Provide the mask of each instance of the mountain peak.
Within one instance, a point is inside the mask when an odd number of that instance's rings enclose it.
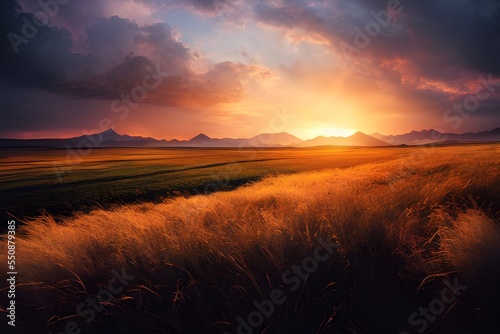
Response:
[[[211,140],[211,138],[206,135],[202,133],[201,133],[189,140],[190,142],[197,141],[204,141]]]
[[[103,132],[102,133],[102,134],[107,135],[119,135],[119,134],[115,132],[113,128],[111,128]]]
[[[123,136],[115,132],[114,129],[111,128],[101,133],[103,141],[104,140],[112,140],[119,141],[123,139],[128,136]]]
[[[355,138],[366,137],[370,137],[364,133],[360,131],[357,132],[352,135],[346,138]]]
[[[390,146],[387,142],[377,139],[366,134],[362,132],[357,132],[352,135],[348,137],[329,137],[319,136],[313,139],[304,142],[299,145],[303,147],[316,146]]]
[[[370,134],[371,137],[381,140],[383,140],[384,137],[387,137],[377,132],[374,133]]]
[[[303,140],[297,137],[286,132],[281,132],[277,133],[262,133],[256,136],[252,137],[248,139],[250,145],[257,146],[269,146],[278,145],[283,146],[301,143]]]

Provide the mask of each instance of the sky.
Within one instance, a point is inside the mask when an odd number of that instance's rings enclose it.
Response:
[[[397,134],[428,129],[459,133],[489,130],[500,126],[500,3],[496,0],[244,0],[2,0],[0,4],[0,138],[65,138],[100,132],[112,127],[118,133],[166,139],[188,139],[200,133],[219,138],[241,138],[269,132],[288,132],[305,140],[318,136],[347,136],[357,131],[366,133]]]

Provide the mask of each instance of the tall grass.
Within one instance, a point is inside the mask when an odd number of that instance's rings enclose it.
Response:
[[[253,301],[266,299],[274,288],[284,289],[287,299],[255,333],[398,333],[409,328],[408,316],[438,296],[446,280],[456,278],[470,287],[445,315],[431,324],[435,333],[478,333],[499,324],[496,316],[500,288],[495,285],[500,277],[500,230],[497,217],[500,194],[500,159],[488,151],[464,147],[457,149],[445,148],[432,151],[424,162],[412,164],[411,172],[402,173],[399,160],[344,169],[325,170],[270,178],[234,191],[187,198],[179,197],[160,204],[129,205],[77,215],[58,224],[48,215],[27,222],[18,232],[18,265],[22,282],[18,294],[20,328],[33,332],[58,331],[71,319],[89,333],[219,333],[234,331],[237,318],[254,311]],[[136,278],[111,302],[103,303],[104,308],[89,325],[75,313],[77,306],[104,286],[113,277],[109,270],[123,268]],[[307,277],[298,291],[291,291],[282,281],[281,274],[313,253],[318,237],[326,240],[335,239],[341,247],[314,272]]]

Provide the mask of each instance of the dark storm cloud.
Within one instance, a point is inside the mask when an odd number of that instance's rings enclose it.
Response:
[[[39,131],[46,131],[56,133],[60,131],[67,131],[81,135],[83,129],[91,129],[96,128],[96,123],[105,115],[109,115],[109,104],[104,101],[90,100],[83,103],[77,103],[59,94],[48,93],[44,91],[24,88],[0,87],[0,101],[2,122],[0,122],[0,138],[17,137],[23,133],[36,133]]]
[[[194,8],[200,10],[209,12],[213,12],[227,5],[231,5],[237,2],[238,1],[232,0],[190,0],[191,3]]]
[[[72,40],[71,33],[63,28],[37,26],[32,22],[37,22],[33,14],[22,12],[19,4],[12,0],[4,0],[0,5],[0,46],[2,57],[0,64],[1,80],[20,85],[38,86],[62,82],[71,78],[76,67],[84,65],[87,60],[86,56],[74,54],[70,51],[72,47]]]
[[[385,61],[401,57],[409,61],[413,74],[436,79],[458,79],[463,70],[469,70],[496,75],[500,75],[500,1],[486,0],[473,1],[467,0],[459,2],[448,0],[426,1],[400,1],[392,0],[393,5],[399,3],[400,13],[393,13],[390,23],[375,37],[371,38],[368,47],[362,49],[363,56],[375,61],[378,66]],[[352,28],[358,27],[365,33],[365,24],[376,19],[370,12],[379,13],[390,6],[391,0],[296,1],[284,1],[278,6],[262,2],[255,6],[256,20],[269,25],[290,29],[302,28],[305,34],[309,33],[322,34],[334,47],[344,42],[354,45],[355,33]],[[379,17],[384,20],[384,16]]]
[[[198,75],[191,71],[190,66],[194,59],[190,50],[177,40],[170,26],[164,23],[159,23],[142,27],[131,21],[114,16],[108,19],[100,18],[86,29],[89,47],[89,51],[100,60],[100,66],[110,69],[89,79],[78,82],[70,82],[59,87],[62,91],[81,97],[114,98],[131,94],[136,87],[144,86],[144,80],[152,80],[151,76],[162,76],[159,84],[149,92],[145,102],[172,107],[183,106],[205,106],[214,105],[224,102],[234,102],[240,99],[242,89],[240,73],[230,68],[224,68],[216,65],[213,70],[205,75]],[[219,77],[214,77],[211,73],[220,73]],[[236,86],[239,93],[235,93]]]
[[[244,2],[241,0],[183,0],[185,1],[177,0],[133,0],[135,1],[147,4],[152,6],[158,9],[167,9],[173,6],[179,6],[191,8],[199,12],[205,13],[212,14],[236,7],[238,5],[240,5]]]
[[[108,5],[108,1],[98,0],[30,0],[18,0],[23,7],[24,11],[34,13],[40,12],[45,12],[49,14],[49,25],[61,27],[64,27],[74,34],[78,34],[88,23],[98,18],[108,16],[107,9]]]
[[[221,103],[236,102],[243,98],[244,88],[242,82],[245,77],[251,77],[254,72],[252,68],[246,65],[229,62],[214,65],[214,69],[207,73],[202,75],[179,76],[165,71],[165,67],[160,66],[141,56],[126,57],[122,63],[111,70],[90,80],[83,82],[59,85],[54,89],[57,93],[85,99],[105,99],[112,100],[121,99],[123,104],[127,103],[143,102],[170,107],[180,107],[213,106]],[[143,88],[149,86],[155,87],[147,90],[147,97],[141,98]],[[138,98],[134,98],[137,94]]]
[[[73,34],[66,29],[49,26],[38,27],[32,23],[35,19],[33,14],[23,12],[21,6],[13,0],[7,0],[1,4],[0,18],[2,23],[0,36],[16,36],[2,39],[1,44],[3,59],[0,65],[2,76],[0,80],[7,84],[15,84],[21,87],[34,87],[78,98],[116,99],[128,94],[137,86],[142,86],[147,78],[162,73],[163,77],[159,85],[154,85],[154,89],[141,102],[152,103],[167,106],[180,106],[213,105],[224,102],[234,102],[241,98],[243,89],[239,74],[229,68],[214,68],[213,73],[225,73],[218,79],[209,74],[201,76],[191,71],[190,67],[194,58],[192,52],[178,40],[171,27],[165,23],[140,26],[133,21],[116,16],[97,18],[87,24],[84,30],[86,53],[82,54],[73,51]],[[26,37],[26,26],[34,26],[36,33]],[[197,1],[200,6],[210,7],[210,3],[205,1]],[[75,1],[72,5],[78,7],[79,3]]]
[[[448,50],[448,54],[453,55],[459,65],[475,70],[496,75],[500,75],[500,38],[500,2],[488,0],[463,1],[459,4],[449,0],[432,1],[409,5],[409,15],[421,17],[422,21],[411,26],[416,34],[422,29],[430,45],[441,46],[437,51]]]
[[[255,67],[231,62],[224,62],[211,66],[207,73],[199,75],[190,70],[197,54],[180,41],[177,32],[166,23],[142,25],[126,18],[110,15],[109,11],[131,3],[114,0],[73,0],[57,7],[41,8],[39,0],[20,0],[22,6],[14,0],[1,0],[0,7],[0,93],[7,92],[3,87],[15,87],[19,90],[36,88],[55,93],[60,97],[103,100],[108,103],[131,93],[134,88],[144,84],[144,78],[151,74],[151,68],[164,74],[163,80],[147,96],[143,102],[170,107],[214,106],[220,103],[240,101],[244,97],[248,82],[258,76],[266,76],[265,72]],[[362,48],[351,57],[366,59],[369,63],[367,84],[387,86],[389,91],[395,87],[409,96],[432,100],[445,106],[463,98],[463,93],[471,90],[479,75],[500,77],[500,0],[423,0],[415,1],[401,0],[402,10],[391,14],[388,24]],[[378,13],[380,19],[387,19],[381,13],[398,0],[278,0],[274,1],[210,0],[133,0],[148,7],[152,14],[180,7],[202,15],[214,17],[217,23],[222,16],[225,23],[253,20],[261,25],[274,27],[300,35],[310,42],[326,44],[343,58],[340,46],[344,43],[355,46],[355,28],[365,29],[367,23],[376,20],[371,12]],[[482,104],[477,114],[486,117],[494,115],[498,101],[493,97]],[[12,119],[21,106],[11,99],[0,106],[2,115]],[[36,25],[36,17],[32,14],[42,12],[49,16],[47,25]],[[64,108],[52,108],[48,105],[43,107],[52,118]],[[19,126],[17,120],[11,126]],[[46,0],[45,4],[57,2]]]
[[[60,82],[84,73],[88,75],[102,73],[119,64],[129,55],[146,57],[155,62],[164,62],[169,71],[185,76],[189,71],[190,59],[189,50],[173,38],[170,26],[163,24],[141,27],[132,21],[117,17],[105,18],[105,1],[91,0],[73,0],[58,7],[58,15],[51,19],[48,27],[40,28],[36,38],[31,39],[29,44],[20,44],[19,48],[28,51],[15,58],[9,50],[9,40],[2,39],[2,52],[8,59],[3,61],[2,71],[10,78],[33,83],[40,82]],[[409,74],[435,80],[459,80],[464,69],[500,75],[500,20],[500,1],[494,0],[463,1],[441,0],[403,1],[399,2],[403,12],[393,16],[390,25],[382,30],[381,34],[371,39],[369,46],[361,54],[380,68],[391,67],[390,60],[408,60],[405,69]],[[243,4],[252,7],[256,20],[265,24],[288,29],[300,29],[305,34],[321,35],[335,48],[342,42],[354,44],[354,27],[364,28],[365,23],[375,20],[369,11],[378,12],[387,8],[390,3],[398,0],[329,0],[321,1],[287,0],[271,2],[258,1],[243,2],[235,0],[195,0],[183,1],[135,0],[158,10],[179,6],[189,7],[197,11],[208,13],[223,13]],[[1,6],[1,31],[3,36],[10,31],[19,32],[23,24],[21,17],[33,20],[30,13],[21,14],[21,9],[14,0],[4,0]],[[85,39],[85,55],[71,53],[75,39]],[[40,9],[39,1],[23,0],[24,10],[34,12]],[[56,28],[50,24],[58,23],[67,28]],[[74,31],[78,26],[82,31]]]
[[[127,55],[131,50],[133,45],[134,39],[139,30],[137,23],[114,16],[108,19],[106,18],[99,18],[88,25],[85,30],[87,41],[88,52],[99,59],[104,70],[117,65],[123,61],[124,55]]]

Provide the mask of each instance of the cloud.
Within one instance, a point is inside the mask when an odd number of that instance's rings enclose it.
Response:
[[[217,64],[208,73],[200,75],[193,72],[190,67],[196,55],[178,39],[177,33],[166,23],[158,23],[140,26],[133,21],[115,16],[107,18],[97,18],[87,25],[84,31],[85,53],[74,52],[72,41],[73,34],[66,29],[47,26],[38,29],[37,33],[25,43],[19,44],[19,52],[15,53],[8,40],[2,40],[2,48],[7,56],[0,64],[3,74],[2,81],[28,87],[35,87],[76,98],[113,100],[125,94],[130,94],[135,87],[143,85],[145,80],[153,72],[163,72],[162,82],[153,89],[142,102],[169,106],[208,106],[239,101],[244,94],[245,86],[244,82],[254,74],[247,65],[227,63]],[[21,12],[21,7],[14,1],[9,0],[2,4],[2,35],[13,32],[23,37],[23,26],[34,19],[33,14]],[[200,6],[210,7],[209,2],[199,1]]]
[[[105,115],[109,115],[109,101],[92,100],[78,101],[70,99],[60,94],[51,93],[37,89],[31,89],[15,87],[0,87],[0,100],[2,121],[0,125],[0,138],[11,137],[29,138],[35,135],[44,137],[48,136],[65,137],[81,135],[83,129],[92,129],[98,127],[99,121]]]
[[[72,33],[76,39],[83,31],[86,25],[95,20],[101,17],[107,17],[113,15],[109,12],[115,8],[109,5],[113,2],[98,0],[71,0],[64,3],[59,3],[59,1],[43,0],[18,0],[25,12],[36,13],[40,12],[48,14],[48,25],[51,26],[63,27]]]
[[[234,5],[239,1],[236,0],[190,0],[191,5],[196,9],[204,12],[208,12],[213,13],[228,7],[232,7]]]
[[[31,13],[23,13],[19,4],[12,0],[4,0],[0,6],[0,33],[2,37],[0,41],[0,48],[3,56],[0,62],[0,69],[2,73],[2,80],[11,82],[15,84],[31,86],[49,85],[70,79],[78,66],[85,64],[88,58],[71,52],[72,44],[71,33],[65,29],[61,28],[35,25],[36,17]]]
[[[109,98],[130,94],[136,85],[142,85],[144,80],[154,71],[163,75],[160,85],[150,92],[144,102],[158,104],[166,106],[209,106],[221,103],[237,102],[242,98],[245,88],[245,81],[255,74],[251,66],[229,62],[214,65],[212,70],[204,74],[195,74],[190,68],[194,58],[192,52],[179,41],[170,26],[164,23],[159,23],[141,27],[130,21],[115,16],[108,19],[99,19],[87,29],[89,48],[93,55],[104,61],[101,65],[106,66],[112,65],[110,70],[83,82],[69,83],[62,89],[69,87],[65,92],[71,92],[79,96]],[[77,89],[70,89],[76,84]]]
[[[379,0],[300,1],[295,0],[265,3],[260,3],[255,6],[255,16],[258,21],[266,25],[292,32],[297,39],[314,42],[313,36],[322,36],[319,40],[335,49],[339,57],[344,61],[340,47],[344,42],[358,49],[352,54],[352,58],[367,58],[377,70],[387,68],[387,63],[404,61],[405,67],[398,66],[401,76],[410,75],[431,81],[463,80],[464,73],[474,76],[478,73],[500,75],[500,33],[500,5],[499,1],[485,0],[476,1],[468,0],[457,3],[450,0],[439,0],[431,2],[421,1],[416,2]],[[366,30],[369,21],[378,22],[380,31],[373,36]],[[356,35],[365,35],[366,43],[356,43]],[[388,7],[399,8],[387,15]],[[408,80],[402,83],[411,84]],[[357,41],[363,41],[360,36]],[[385,71],[379,74],[385,75]]]
[[[255,80],[263,81],[272,76],[269,71],[262,68],[229,62],[215,64],[212,70],[204,74],[187,76],[173,75],[168,72],[166,67],[159,66],[143,56],[127,57],[122,63],[111,70],[86,82],[64,84],[57,87],[56,91],[60,94],[65,94],[75,97],[89,99],[107,99],[111,100],[128,98],[135,95],[134,90],[140,91],[144,87],[151,85],[154,89],[146,89],[147,94],[144,98],[140,96],[140,102],[161,105],[169,107],[206,107],[224,103],[231,103],[238,102],[243,99],[246,86]]]
[[[395,7],[397,0],[275,0],[271,1],[243,0],[74,0],[58,7],[57,15],[50,16],[46,26],[35,26],[36,14],[42,9],[38,0],[3,0],[0,4],[0,45],[2,56],[0,63],[0,90],[3,95],[6,86],[26,90],[27,96],[37,89],[51,92],[62,98],[95,101],[108,105],[142,85],[152,69],[164,73],[163,80],[141,101],[155,107],[185,108],[191,112],[201,106],[206,108],[254,99],[257,94],[264,100],[282,101],[315,90],[320,95],[330,96],[334,92],[345,92],[354,101],[365,91],[373,92],[373,100],[381,100],[377,113],[383,116],[391,93],[391,100],[414,102],[413,114],[422,113],[422,118],[439,119],[441,111],[475,90],[478,75],[500,77],[500,2],[495,0],[467,0],[403,1]],[[492,118],[499,99],[497,95],[483,102],[475,115]],[[187,11],[197,15],[180,15],[178,20],[186,20],[186,36],[163,20],[171,15]],[[193,71],[199,54],[205,54],[203,73]],[[266,84],[278,78],[273,72],[279,72],[281,81],[268,91]],[[11,100],[2,106],[2,115],[7,105],[14,111],[21,107]],[[54,109],[62,109],[60,100],[54,98]],[[212,24],[215,28],[209,32],[199,31]],[[49,112],[50,106],[43,107],[52,118],[57,112]],[[238,33],[225,34],[236,26]],[[374,24],[387,23],[378,30]],[[269,70],[258,63],[264,63],[274,69]],[[391,6],[400,10],[387,11]],[[211,45],[211,39],[221,40]],[[15,117],[10,110],[7,117]],[[395,103],[392,110],[401,107]],[[250,63],[240,64],[237,59]],[[316,103],[312,98],[307,105]]]
[[[382,29],[376,37],[370,38],[369,46],[351,56],[369,59],[374,67],[383,68],[392,61],[403,59],[408,64],[405,68],[399,67],[402,76],[415,75],[431,82],[450,80],[462,81],[464,72],[500,74],[500,64],[497,60],[500,56],[500,3],[493,0],[465,0],[459,3],[447,0],[409,2],[393,0],[345,0],[331,1],[283,0],[270,2],[229,0],[193,0],[185,1],[133,0],[150,8],[151,12],[169,10],[176,7],[186,8],[202,14],[223,16],[236,22],[239,16],[230,16],[234,12],[245,12],[246,17],[253,17],[259,24],[284,30],[293,43],[306,42],[324,44],[336,50],[338,57],[345,62],[345,57],[339,49],[341,43],[354,44],[354,28],[358,27],[365,33],[365,24],[374,20],[373,12],[380,13],[389,7],[402,8],[401,12],[392,12],[390,24]],[[72,29],[77,25],[84,30],[83,39],[87,43],[87,54],[99,56],[101,63],[117,65],[126,56],[125,49],[132,49],[135,55],[145,56],[158,63],[155,57],[182,45],[172,37],[172,29],[167,26],[152,25],[139,27],[135,22],[115,17],[107,18],[111,9],[128,5],[130,1],[92,1],[74,0],[60,8],[61,26],[66,26],[73,34],[73,41],[81,39]],[[35,11],[38,2],[23,0],[30,10]],[[144,48],[139,53],[136,49],[140,39]],[[183,67],[182,62],[177,61],[176,65]]]

